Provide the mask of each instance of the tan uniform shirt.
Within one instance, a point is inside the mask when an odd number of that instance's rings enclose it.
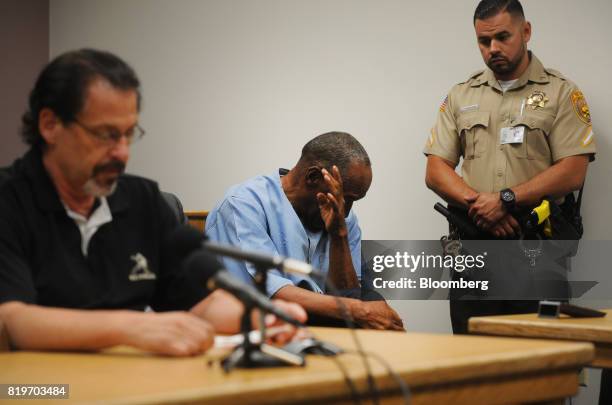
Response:
[[[557,71],[545,68],[532,53],[529,67],[513,86],[504,93],[490,68],[474,74],[465,82],[454,86],[440,108],[436,123],[427,142],[424,153],[439,156],[457,165],[463,156],[462,173],[463,180],[478,192],[494,192],[526,182],[564,157],[585,154],[590,154],[592,158],[596,152],[588,106],[580,90]],[[513,135],[512,143],[506,143]]]

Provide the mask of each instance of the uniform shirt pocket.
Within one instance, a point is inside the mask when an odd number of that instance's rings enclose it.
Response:
[[[536,160],[551,160],[551,152],[548,138],[550,134],[554,121],[555,117],[551,115],[534,111],[526,111],[523,116],[516,120],[515,125],[521,125],[525,127],[524,140],[522,144],[515,144],[511,145],[514,157]]]
[[[483,156],[486,152],[489,136],[488,131],[490,116],[490,112],[483,112],[477,111],[461,114],[458,118],[457,122],[459,134],[461,139],[462,152],[465,160],[477,159]]]

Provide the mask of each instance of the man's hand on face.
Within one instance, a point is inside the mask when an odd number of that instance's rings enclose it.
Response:
[[[358,301],[357,305],[353,307],[351,312],[353,318],[357,324],[365,328],[370,329],[389,330],[404,331],[403,322],[397,313],[384,301]]]
[[[466,198],[466,201],[469,205],[468,215],[478,227],[485,230],[489,230],[491,228],[506,215],[506,213],[500,199],[499,193],[479,193],[474,197]]]
[[[318,193],[317,196],[321,217],[325,225],[327,232],[332,236],[342,237],[348,235],[345,219],[345,205],[342,181],[339,170],[335,164],[332,168],[332,174],[325,169],[321,170],[324,181],[329,191],[326,193]]]

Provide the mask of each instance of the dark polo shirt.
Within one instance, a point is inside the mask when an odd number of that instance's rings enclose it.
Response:
[[[73,219],[69,218],[42,163],[41,153],[33,148],[21,159],[15,162],[9,171],[10,175],[0,184],[0,302],[19,301],[43,306],[88,309],[127,309],[142,310],[148,305],[157,311],[174,310],[187,310],[206,296],[205,281],[201,273],[187,272],[179,265],[179,260],[165,247],[168,236],[178,225],[177,219],[161,195],[156,182],[135,176],[123,175],[119,178],[116,191],[107,200],[113,219],[99,228],[90,241],[86,256],[81,252],[81,234]]]

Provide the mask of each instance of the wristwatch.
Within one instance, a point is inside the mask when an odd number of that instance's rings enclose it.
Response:
[[[507,212],[511,213],[515,210],[516,206],[516,198],[515,193],[509,188],[507,188],[500,191],[500,199]]]

